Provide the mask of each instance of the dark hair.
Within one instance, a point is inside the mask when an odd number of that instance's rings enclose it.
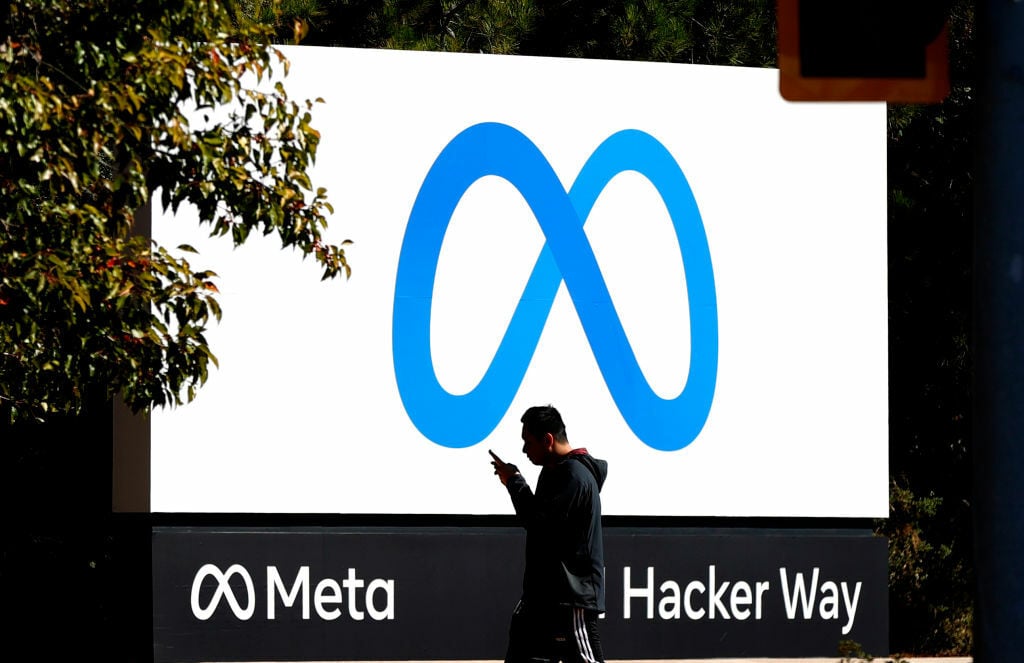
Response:
[[[522,416],[521,421],[527,431],[535,437],[539,438],[550,432],[557,441],[567,441],[566,431],[563,421],[559,412],[551,405],[545,406],[536,406],[528,408]]]

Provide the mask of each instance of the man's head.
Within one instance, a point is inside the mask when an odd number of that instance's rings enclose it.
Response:
[[[534,465],[542,465],[568,452],[571,448],[568,443],[564,424],[560,414],[554,407],[547,405],[528,408],[521,418],[522,425],[523,452]]]

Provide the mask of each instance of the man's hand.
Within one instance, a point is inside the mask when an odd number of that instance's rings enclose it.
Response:
[[[506,485],[509,478],[519,473],[518,469],[514,464],[506,463],[499,458],[494,452],[489,450],[489,452],[493,460],[491,464],[494,468],[494,473],[498,476],[501,481],[502,485]]]

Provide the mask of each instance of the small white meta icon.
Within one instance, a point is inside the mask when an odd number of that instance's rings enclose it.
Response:
[[[245,568],[238,564],[232,564],[224,573],[215,564],[205,564],[199,569],[194,578],[191,591],[191,608],[194,615],[199,620],[206,621],[213,615],[222,598],[226,599],[233,614],[240,620],[249,620],[253,615],[256,607],[255,596],[255,590],[251,576]],[[217,582],[217,588],[205,609],[200,606],[200,592],[202,584],[207,576],[212,576]],[[246,608],[242,608],[229,583],[231,577],[237,574],[244,580],[247,595]]]

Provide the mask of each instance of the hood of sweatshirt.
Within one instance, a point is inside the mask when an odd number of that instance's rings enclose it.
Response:
[[[606,478],[608,465],[607,461],[591,456],[585,448],[574,449],[569,455],[569,458],[583,464],[594,476],[599,490],[602,488]]]

